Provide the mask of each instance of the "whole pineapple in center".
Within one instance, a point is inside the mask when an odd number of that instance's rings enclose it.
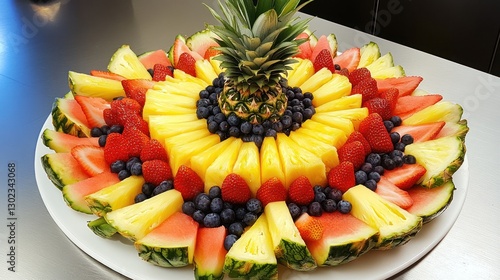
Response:
[[[296,37],[306,29],[308,20],[299,20],[294,16],[297,11],[308,2],[299,5],[300,0],[257,0],[255,5],[253,0],[226,0],[224,4],[219,1],[221,15],[209,7],[212,14],[222,25],[218,26],[208,25],[209,29],[213,31],[220,46],[218,49],[221,53],[214,58],[220,61],[225,73],[225,84],[218,100],[222,112],[227,116],[233,113],[242,119],[254,124],[261,123],[266,120],[278,121],[285,111],[287,106],[287,98],[280,81],[287,73],[291,69],[290,64],[297,62],[291,57],[298,52],[298,47],[305,39],[296,40]]]

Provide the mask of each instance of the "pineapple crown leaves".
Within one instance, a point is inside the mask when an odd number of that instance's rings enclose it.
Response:
[[[219,0],[219,5],[222,16],[209,7],[210,13],[223,25],[217,26],[211,25],[207,26],[216,36],[215,40],[219,43],[221,54],[214,59],[221,60],[221,67],[225,68],[226,78],[232,80],[241,91],[249,90],[253,93],[266,86],[270,86],[278,83],[282,76],[292,67],[288,66],[296,61],[290,58],[298,52],[298,46],[307,39],[296,39],[297,36],[305,30],[310,19],[300,20],[294,17],[295,13],[310,1],[299,5],[300,0],[258,0],[255,6],[252,0],[227,0],[224,6]]]

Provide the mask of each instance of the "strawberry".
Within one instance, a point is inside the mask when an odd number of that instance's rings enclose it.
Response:
[[[103,118],[106,124],[110,126],[117,124],[118,124],[118,122],[117,117],[115,117],[111,109],[112,108],[108,108],[103,110]]]
[[[180,55],[178,62],[176,65],[176,69],[177,69],[181,70],[194,77],[196,77],[196,73],[195,66],[196,61],[191,54],[190,54],[186,52]]]
[[[174,188],[180,192],[184,200],[185,201],[189,200],[193,200],[196,196],[198,194],[204,191],[204,182],[195,171],[185,165],[181,165],[178,170],[176,175],[174,178]]]
[[[139,115],[137,114],[132,114],[127,117],[127,120],[124,125],[124,128],[131,127],[139,130],[147,136],[149,137],[150,136],[149,127],[148,123]]]
[[[205,52],[204,57],[204,59],[208,59],[221,53],[220,51],[216,49],[217,48],[213,46],[213,47],[208,48]]]
[[[150,160],[157,159],[163,160],[168,162],[169,160],[167,153],[165,149],[159,141],[155,139],[149,139],[144,145],[140,154],[140,158],[142,162]]]
[[[348,77],[349,73],[349,70],[347,68],[343,68],[339,70],[335,70],[335,73],[341,75]]]
[[[335,167],[330,170],[327,177],[329,186],[333,188],[337,188],[343,192],[345,192],[350,188],[354,186],[356,181],[355,182],[354,168],[353,164],[349,161],[344,161]]]
[[[338,154],[339,160],[340,162],[347,161],[351,162],[353,164],[354,168],[355,169],[359,169],[361,166],[365,161],[365,149],[363,145],[360,141],[352,141],[354,142],[347,143],[343,145],[339,150],[338,148]]]
[[[388,100],[380,97],[375,97],[363,102],[363,107],[367,107],[369,114],[373,113],[377,113],[381,116],[383,120],[388,120],[392,117],[391,110],[391,105]]]
[[[389,89],[382,91],[379,93],[381,98],[383,98],[388,101],[391,112],[391,115],[395,115],[393,113],[396,106],[399,95],[399,90],[396,88],[389,88]]]
[[[258,190],[256,194],[256,198],[260,200],[264,208],[268,203],[276,201],[286,201],[287,197],[287,191],[282,182],[276,177],[272,177],[262,184]]]
[[[335,68],[333,63],[333,59],[331,53],[328,49],[322,49],[318,54],[314,60],[313,64],[315,71],[316,72],[320,70],[325,67],[331,71],[331,72],[335,72]]]
[[[295,225],[299,231],[302,238],[307,241],[320,240],[323,235],[324,229],[323,225],[320,220],[316,218],[311,216],[305,212],[295,221]]]
[[[348,75],[349,80],[352,85],[353,86],[357,85],[360,81],[365,80],[363,79],[371,78],[371,74],[370,72],[367,68],[363,67],[362,68],[358,68],[349,73],[349,77]]]
[[[110,168],[106,161],[104,157],[104,148],[94,146],[90,145],[77,145],[71,149],[71,154],[85,171],[89,176],[95,176],[105,171],[110,172]]]
[[[386,153],[391,152],[394,148],[391,138],[385,126],[384,126],[382,117],[376,113],[372,113],[367,116],[364,120],[360,122],[358,131],[362,133],[365,138],[370,144],[372,152],[379,153]]]
[[[125,142],[124,138],[121,134],[117,133],[110,133],[106,139],[106,143],[104,149],[104,156],[105,160],[108,165],[118,160],[126,161],[129,159],[128,152],[125,146]]]
[[[371,148],[369,143],[359,131],[353,131],[349,136],[345,143],[344,144],[350,143],[356,141],[357,141],[361,142],[364,148],[365,156],[371,153]]]
[[[103,78],[111,79],[119,81],[125,80],[126,78],[118,74],[107,71],[97,70],[91,70],[90,73],[90,75]]]
[[[75,99],[80,106],[88,122],[91,127],[101,127],[106,124],[105,120],[103,116],[103,111],[111,107],[109,102],[102,98],[98,97],[92,97],[80,95],[75,95]]]
[[[371,78],[366,78],[360,81],[354,86],[353,86],[351,90],[351,94],[361,94],[362,96],[362,102],[364,102],[372,98],[378,97],[377,81],[374,79],[370,77]]]
[[[125,126],[122,135],[124,137],[125,145],[127,149],[130,158],[131,157],[139,157],[141,154],[142,149],[149,140],[148,136],[146,136],[143,132],[136,128],[131,126]]]
[[[155,64],[153,70],[153,81],[165,81],[167,75],[168,76],[173,76],[172,68],[166,65],[162,64]]]
[[[299,205],[308,205],[313,201],[315,196],[314,192],[313,187],[308,178],[302,175],[293,181],[290,185],[288,190],[289,196],[290,201]]]
[[[172,180],[173,177],[170,165],[166,161],[160,160],[151,160],[143,162],[142,167],[142,173],[145,181],[153,184],[158,186],[162,182],[166,180]]]
[[[391,170],[385,170],[383,177],[387,178],[391,182],[401,189],[405,190],[410,188],[417,183],[420,178],[426,173],[426,169],[422,165],[416,164],[405,164],[398,168]]]
[[[249,187],[244,178],[237,174],[233,173],[227,175],[223,181],[221,187],[221,194],[224,201],[230,202],[236,204],[242,204],[247,202],[251,197],[251,192]]]
[[[413,205],[413,200],[407,191],[401,189],[391,182],[386,178],[383,175],[380,180],[377,184],[377,188],[376,188],[375,192],[383,198],[397,205],[402,208],[407,208]]]
[[[123,80],[121,83],[127,97],[132,99],[138,102],[141,108],[144,106],[145,101],[145,97],[147,90],[153,88],[156,82],[144,79],[131,79],[129,80]]]

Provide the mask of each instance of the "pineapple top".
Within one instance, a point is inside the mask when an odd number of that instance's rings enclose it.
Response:
[[[225,0],[224,5],[219,1],[221,16],[210,7],[211,14],[223,25],[217,26],[211,25],[207,27],[216,34],[215,40],[219,43],[221,54],[215,58],[221,61],[221,65],[225,70],[225,76],[238,91],[253,94],[276,86],[283,75],[290,69],[289,65],[296,61],[290,58],[298,52],[298,45],[305,40],[294,39],[306,29],[309,19],[300,20],[293,15],[302,7],[310,1],[299,5],[300,0],[257,0],[255,5],[253,0]]]

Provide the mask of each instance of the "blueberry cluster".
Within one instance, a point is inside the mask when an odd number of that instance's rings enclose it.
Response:
[[[174,187],[173,180],[166,180],[157,185],[156,187],[155,185],[151,183],[147,183],[147,182],[143,184],[141,193],[137,194],[135,198],[134,199],[135,203],[136,203],[140,202],[157,195],[166,191],[174,189]]]
[[[101,127],[92,127],[90,133],[92,137],[99,137],[98,142],[100,147],[104,147],[106,143],[107,136],[111,133],[122,133],[124,129],[122,125],[120,125],[116,124],[111,126],[105,125]]]
[[[246,142],[254,142],[260,148],[264,137],[276,137],[277,133],[284,133],[288,135],[293,131],[301,127],[302,123],[314,115],[315,110],[312,104],[313,96],[311,92],[302,93],[301,89],[297,87],[292,88],[288,86],[286,78],[281,80],[280,84],[286,92],[287,100],[287,107],[283,115],[278,121],[265,120],[262,124],[253,124],[240,118],[235,114],[225,115],[221,110],[218,103],[218,98],[224,87],[224,73],[221,73],[218,77],[214,79],[212,85],[208,86],[198,94],[200,98],[197,102],[197,109],[196,113],[198,118],[207,120],[207,127],[210,132],[219,136],[222,141],[230,137],[235,137],[240,138]]]
[[[238,238],[243,234],[245,227],[253,225],[263,211],[263,206],[260,200],[253,198],[250,199],[243,205],[231,203],[223,200],[221,194],[221,189],[217,186],[212,186],[208,193],[201,193],[196,196],[194,200],[183,202],[182,210],[185,214],[189,215],[203,227],[218,227],[224,225],[227,229],[227,234],[224,245],[227,250],[231,247]]]
[[[137,157],[131,157],[126,161],[118,160],[114,162],[110,165],[111,172],[119,174],[118,175],[119,180],[123,180],[127,178],[132,175],[136,175],[137,176],[142,175],[142,161]]]
[[[300,206],[296,204],[291,202],[287,204],[291,215],[294,220],[298,219],[302,213],[307,213],[311,216],[321,216],[323,212],[330,213],[338,211],[344,214],[349,213],[352,207],[351,203],[342,199],[342,193],[339,189],[328,187],[330,186],[324,187],[318,185],[313,187],[315,196],[314,201],[308,205],[304,205]]]

